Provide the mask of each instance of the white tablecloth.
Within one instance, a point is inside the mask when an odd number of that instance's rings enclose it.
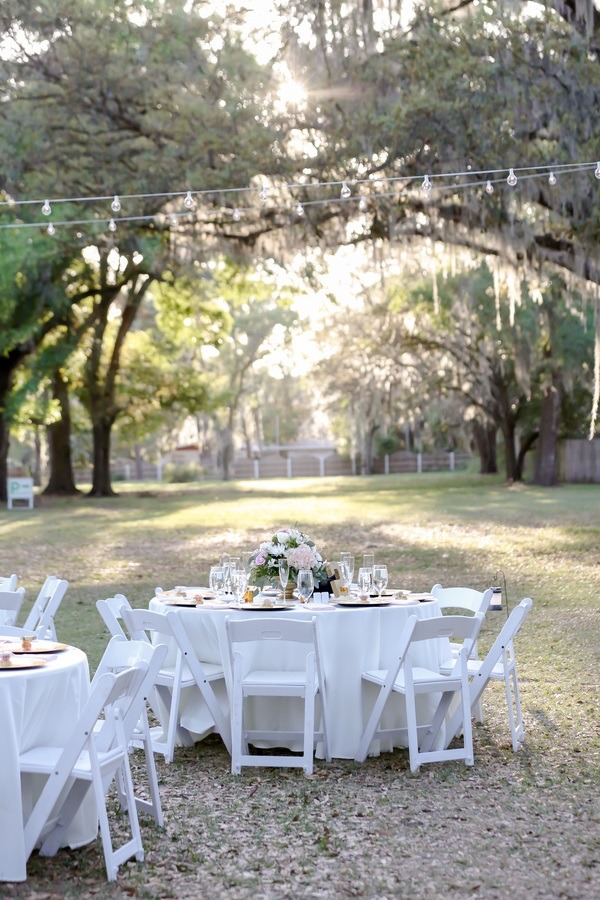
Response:
[[[289,611],[272,612],[270,616],[298,618],[316,616],[327,694],[330,753],[335,758],[354,758],[377,691],[372,685],[362,682],[361,673],[366,670],[388,667],[394,660],[400,635],[409,615],[426,618],[442,614],[437,600],[413,605],[394,605],[357,609],[298,605]],[[151,610],[163,612],[176,610],[200,658],[208,662],[223,663],[228,693],[231,683],[225,626],[225,617],[239,618],[269,614],[241,609],[184,608],[166,605],[155,598],[150,603]],[[252,728],[276,727],[285,730],[299,729],[300,708],[295,712],[290,700],[281,702],[268,698],[251,698]],[[210,721],[204,704],[196,690],[182,698],[182,724],[198,738],[205,734]],[[419,643],[412,652],[415,664],[435,668],[450,655],[446,639]],[[276,658],[277,649],[270,643],[267,649],[257,650],[251,663],[253,667],[294,667],[293,650],[286,646],[281,659]],[[403,697],[394,696],[390,700],[382,723],[385,728],[405,725]],[[439,698],[436,694],[418,698],[419,721],[428,722]],[[378,742],[373,742],[370,753],[375,754],[381,749],[391,749],[391,742],[382,747]],[[403,746],[402,742],[394,740],[394,746]],[[268,660],[259,656],[269,652]],[[322,748],[317,748],[317,755],[321,755]]]
[[[86,654],[74,647],[49,656],[47,665],[36,669],[0,670],[0,881],[26,881],[26,862],[23,831],[23,820],[29,813],[40,789],[40,776],[24,776],[21,783],[18,759],[20,753],[42,744],[62,746],[70,733],[89,694],[89,670]],[[75,847],[93,840],[97,834],[97,814],[93,796],[90,792],[67,833],[68,846]]]

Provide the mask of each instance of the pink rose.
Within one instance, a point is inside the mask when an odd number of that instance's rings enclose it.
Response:
[[[255,558],[255,562],[254,560],[256,566],[260,566],[264,564],[266,562],[266,558],[264,555],[260,554]]]

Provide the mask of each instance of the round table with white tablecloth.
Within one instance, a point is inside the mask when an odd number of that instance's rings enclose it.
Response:
[[[61,652],[40,655],[48,660],[46,665],[35,668],[0,669],[0,881],[26,881],[26,863],[23,822],[28,816],[41,788],[39,776],[19,776],[19,754],[42,744],[64,746],[89,695],[89,669],[86,654],[72,646]],[[96,806],[90,791],[68,830],[67,843],[72,848],[87,843],[96,837],[98,828]]]
[[[423,618],[440,615],[440,607],[436,600],[420,603],[392,602],[388,605],[363,608],[338,607],[332,604],[297,604],[288,611],[273,611],[215,604],[187,608],[167,604],[158,597],[149,602],[153,611],[176,610],[201,661],[223,664],[228,694],[231,687],[231,676],[224,619],[266,615],[296,618],[317,616],[317,629],[326,686],[330,753],[335,758],[354,758],[363,732],[363,726],[374,701],[373,686],[362,681],[361,672],[371,669],[387,668],[393,662],[402,630],[411,615]],[[271,727],[286,730],[298,730],[300,709],[296,713],[291,702],[270,698],[257,698],[255,718],[269,717],[269,724],[254,722],[252,728]],[[182,699],[181,722],[198,739],[210,729],[210,719],[198,691],[192,691]],[[294,650],[289,646],[275,649],[271,644],[266,648],[256,644],[256,656],[249,662],[256,668],[273,667],[294,668]],[[428,641],[415,646],[413,660],[419,665],[435,668],[450,655],[446,639],[439,641]],[[404,725],[402,697],[392,697],[383,723],[389,728],[390,717],[398,719]],[[430,716],[438,701],[437,695],[419,698],[421,719]],[[373,741],[371,753],[392,748]],[[268,652],[268,659],[259,656]]]

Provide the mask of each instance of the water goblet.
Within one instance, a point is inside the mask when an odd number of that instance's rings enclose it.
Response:
[[[222,566],[211,566],[209,577],[209,586],[216,596],[225,591],[225,573]]]
[[[314,590],[314,579],[312,570],[308,569],[301,569],[298,571],[297,582],[297,589],[302,603],[308,603]]]
[[[378,592],[378,599],[381,600],[381,596],[383,589],[388,585],[388,571],[386,565],[378,564],[373,567],[373,584]]]

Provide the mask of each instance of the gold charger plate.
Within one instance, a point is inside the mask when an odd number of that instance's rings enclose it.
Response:
[[[30,649],[24,649],[21,643],[17,643],[9,644],[6,649],[9,649],[12,653],[21,655],[30,654],[51,653],[63,651],[67,649],[69,645],[52,641],[36,640],[32,640]]]
[[[266,606],[262,604],[248,604],[244,603],[237,607],[231,607],[247,611],[254,611],[265,612],[289,610],[295,610],[295,604],[273,604]]]
[[[348,608],[367,608],[388,606],[392,603],[391,599],[375,599],[373,600],[364,601],[356,600],[355,601],[349,600],[339,600],[335,601],[336,605]]]
[[[161,602],[165,605],[180,607],[196,608],[197,602],[192,599],[187,599],[183,597],[178,598],[162,599],[161,598]]]
[[[47,659],[37,657],[33,657],[25,655],[12,659],[9,666],[0,664],[0,671],[11,671],[19,669],[24,669],[42,667],[48,663]]]

